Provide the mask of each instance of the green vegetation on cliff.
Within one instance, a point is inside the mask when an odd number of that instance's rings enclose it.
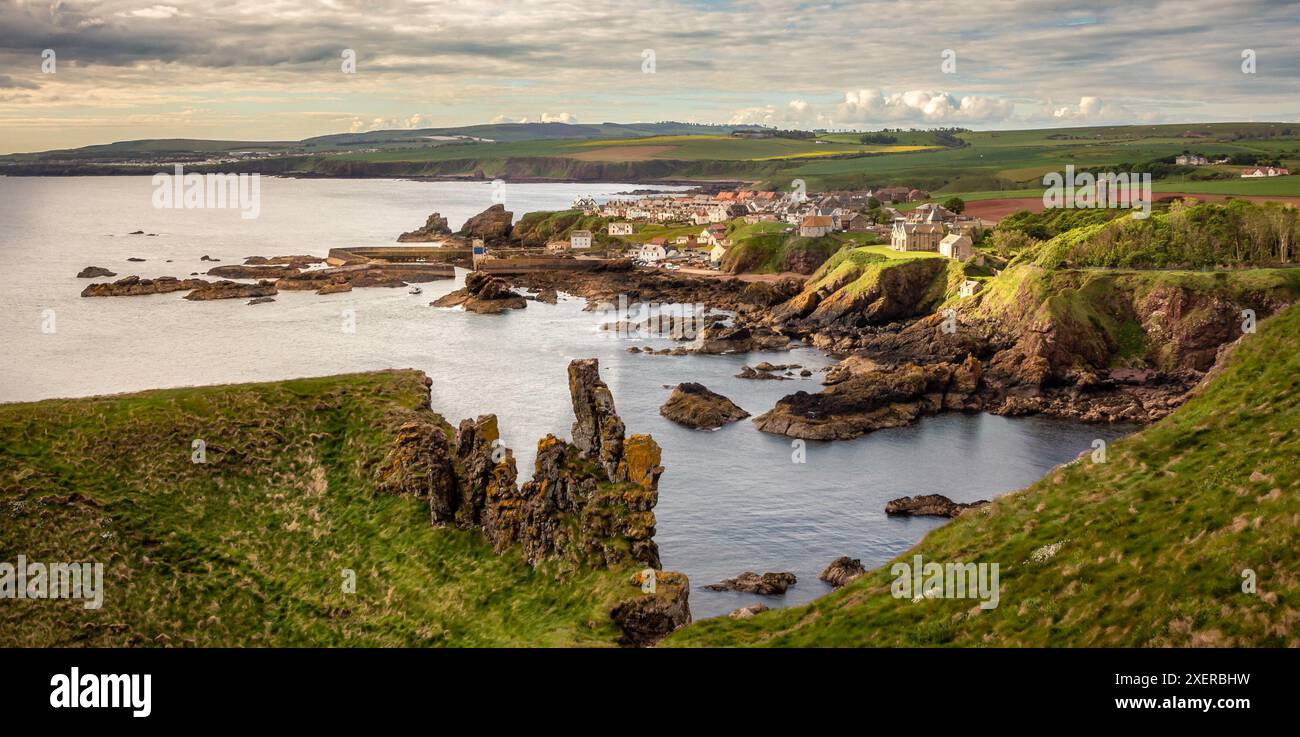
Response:
[[[1300,307],[1293,307],[1259,324],[1259,331],[1238,343],[1222,368],[1176,412],[1142,432],[1111,444],[1104,464],[1085,459],[1056,468],[1037,483],[956,519],[895,560],[908,563],[918,553],[929,563],[999,563],[1001,591],[999,607],[983,611],[975,599],[894,598],[888,565],[809,605],[763,613],[745,620],[713,619],[699,622],[670,637],[666,644],[688,646],[1299,646],[1295,624],[1300,615],[1300,560],[1297,555],[1300,510],[1300,360]],[[1242,591],[1253,580],[1253,592]]]
[[[0,646],[141,645],[253,646],[612,645],[620,635],[609,616],[611,604],[628,591],[628,570],[576,571],[559,577],[548,563],[532,569],[516,552],[495,552],[479,531],[431,526],[427,500],[376,492],[376,468],[394,444],[399,425],[413,419],[453,430],[429,408],[423,376],[415,371],[389,371],[269,383],[160,390],[127,395],[0,405],[0,561],[101,562],[104,566],[104,604],[100,610],[83,610],[81,601],[11,600],[0,606]],[[194,440],[205,441],[206,463],[192,463]],[[355,593],[346,593],[347,571],[355,572]]]

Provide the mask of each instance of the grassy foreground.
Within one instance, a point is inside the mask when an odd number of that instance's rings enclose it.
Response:
[[[1300,646],[1300,462],[1300,307],[1293,307],[1265,321],[1235,347],[1223,370],[1173,415],[1137,434],[1110,445],[1104,464],[1087,458],[1058,468],[1028,488],[999,498],[983,512],[968,513],[935,531],[896,561],[906,562],[919,552],[927,562],[999,563],[1001,595],[998,608],[981,611],[978,599],[893,598],[888,564],[837,592],[803,607],[769,611],[747,620],[711,619],[696,623],[670,637],[665,644],[684,646]],[[1242,590],[1253,572],[1255,593]]]
[[[627,571],[585,572],[559,578],[546,569],[533,570],[511,551],[496,555],[477,531],[432,528],[426,504],[411,497],[375,495],[373,473],[402,421],[421,414],[432,418],[422,374],[407,370],[266,383],[150,391],[132,395],[0,405],[0,561],[92,561],[104,563],[104,604],[100,610],[84,610],[79,600],[5,600],[0,603],[0,646],[384,646],[613,645],[619,633],[607,614],[617,591],[626,589]],[[194,439],[206,442],[206,463],[192,463]],[[355,572],[355,593],[344,592],[346,569]]]

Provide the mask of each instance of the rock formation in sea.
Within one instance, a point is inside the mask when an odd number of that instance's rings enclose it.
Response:
[[[146,279],[133,275],[108,283],[96,283],[88,285],[81,293],[81,297],[128,296],[165,293],[197,289],[210,284],[204,279],[178,279],[174,277],[159,277],[155,279]]]
[[[183,298],[192,301],[203,301],[223,299],[250,298],[255,298],[272,296],[278,293],[274,283],[269,281],[262,281],[255,284],[250,284],[223,280],[196,288]]]
[[[903,516],[939,516],[952,518],[960,515],[969,509],[981,507],[988,504],[988,500],[980,500],[969,503],[958,503],[953,501],[945,496],[936,494],[930,494],[893,499],[885,504],[885,514]]]
[[[623,630],[626,644],[648,645],[689,621],[689,584],[684,574],[659,571],[661,558],[653,538],[661,456],[659,445],[648,435],[626,435],[607,385],[600,379],[597,359],[573,360],[567,372],[575,420],[570,443],[549,434],[539,441],[532,479],[518,486],[515,456],[502,443],[494,414],[462,421],[453,436],[448,428],[429,416],[413,417],[399,427],[395,446],[376,470],[377,486],[384,493],[406,494],[426,500],[432,524],[479,530],[498,552],[516,550],[528,564],[566,573],[593,567],[641,566],[655,571],[655,591],[633,594],[613,608],[610,615]]]
[[[441,241],[452,234],[447,219],[434,211],[423,226],[415,230],[403,233],[397,238],[397,242],[424,242]]]
[[[77,278],[89,278],[112,277],[118,275],[106,268],[95,266],[87,266],[77,274]]]
[[[763,595],[781,595],[797,582],[796,576],[789,572],[768,572],[761,574],[747,571],[732,579],[727,579],[719,583],[705,585],[703,588],[714,591],[733,591]]]
[[[862,576],[866,571],[860,559],[854,559],[847,556],[842,556],[834,561],[819,575],[819,579],[835,588],[839,588]]]
[[[493,204],[482,212],[468,219],[456,234],[466,238],[481,238],[489,245],[502,243],[509,240],[512,229],[513,213],[506,210],[503,204]]]
[[[496,314],[511,309],[521,309],[527,306],[526,298],[510,290],[505,281],[499,278],[483,272],[471,272],[466,275],[464,288],[451,292],[432,302],[431,306],[442,307],[462,306],[466,311],[482,314]]]
[[[661,415],[679,424],[698,429],[714,429],[750,416],[746,411],[727,398],[708,389],[700,383],[688,382],[680,384],[674,388],[669,398],[659,409]]]

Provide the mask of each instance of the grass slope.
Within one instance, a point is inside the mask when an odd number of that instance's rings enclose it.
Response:
[[[998,608],[980,611],[975,600],[893,598],[888,566],[872,571],[846,588],[805,606],[768,612],[747,620],[713,619],[699,622],[670,637],[668,645],[690,646],[1300,646],[1300,560],[1296,555],[1300,522],[1300,330],[1300,306],[1261,322],[1258,333],[1239,342],[1223,369],[1178,411],[1142,432],[1111,444],[1105,464],[1084,460],[1057,468],[1029,488],[999,498],[982,513],[966,514],[934,532],[897,560],[908,561],[919,552],[927,562],[999,562],[1002,594]],[[1257,593],[1243,592],[1243,570],[1255,573]]]
[[[0,646],[149,645],[250,646],[612,645],[618,634],[607,613],[617,590],[625,589],[627,571],[588,572],[558,580],[553,571],[529,569],[512,550],[496,555],[477,532],[432,528],[425,504],[412,498],[373,494],[373,467],[393,443],[392,426],[420,413],[432,418],[421,374],[413,371],[392,371],[270,383],[162,390],[119,396],[0,405],[0,561],[96,561],[104,564],[105,600],[101,610],[85,610],[79,601],[7,600],[0,604]],[[207,464],[191,463],[191,442],[206,440]],[[343,569],[356,571],[355,594],[343,593]]]

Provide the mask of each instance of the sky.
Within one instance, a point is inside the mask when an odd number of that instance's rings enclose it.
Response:
[[[804,2],[768,0],[185,0],[0,0],[0,154],[145,138],[288,140],[339,132],[519,121],[760,123],[784,127],[846,129],[957,126],[978,130],[1117,124],[1234,121],[1300,122],[1300,1],[1199,0],[1068,3],[1050,0]]]

